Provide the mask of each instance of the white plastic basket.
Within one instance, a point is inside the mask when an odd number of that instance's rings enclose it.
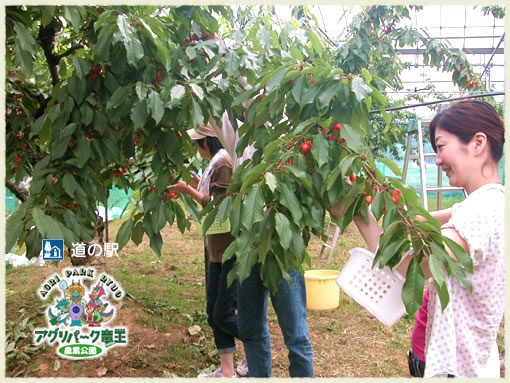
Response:
[[[377,267],[372,268],[374,254],[367,250],[362,248],[354,248],[349,251],[351,255],[349,259],[343,268],[336,280],[341,289],[384,324],[389,327],[393,326],[406,312],[401,296],[404,279],[396,270],[393,271],[387,267],[381,269]]]

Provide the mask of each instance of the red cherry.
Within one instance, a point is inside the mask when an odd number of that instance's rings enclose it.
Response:
[[[176,194],[177,193],[172,192],[171,192],[168,194],[171,199],[176,199],[180,197]]]
[[[154,189],[155,188],[151,185],[149,185],[147,189],[148,189],[149,192],[152,192]]]
[[[54,185],[57,181],[57,178],[56,177],[52,177],[51,181]]]
[[[305,142],[305,143],[301,145],[301,150],[306,153],[307,151],[308,153],[311,149],[311,144],[310,144],[307,142]]]
[[[342,144],[346,142],[346,141],[344,137],[341,137],[338,139],[338,143]]]
[[[292,86],[295,82],[295,81],[296,80],[292,79],[289,81]]]
[[[338,122],[334,125],[334,129],[338,131],[340,131],[342,127],[342,124]]]
[[[396,205],[399,201],[399,195],[395,194],[393,194],[392,196],[392,200]]]
[[[174,174],[170,174],[169,178],[171,182],[172,181],[173,181],[175,177],[175,175]]]
[[[355,175],[354,173],[350,175],[349,178],[350,182],[353,183],[355,182],[357,178],[356,173]]]
[[[400,196],[401,192],[400,189],[396,188],[398,189],[394,189],[393,194],[394,195]]]
[[[159,82],[162,80],[162,77],[160,73],[158,72],[157,74],[156,72],[155,79],[158,83]]]
[[[264,94],[259,94],[258,97],[261,101],[262,100],[264,96]]]
[[[373,197],[371,195],[368,195],[365,197],[365,201],[368,203],[366,204],[371,204],[373,200]]]

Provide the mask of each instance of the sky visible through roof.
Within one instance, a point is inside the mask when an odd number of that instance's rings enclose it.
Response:
[[[494,92],[504,92],[504,77],[505,72],[503,51],[504,45],[505,19],[495,19],[491,14],[484,15],[480,6],[475,9],[473,5],[424,5],[422,10],[411,10],[411,19],[407,21],[420,30],[435,38],[440,38],[453,48],[473,50],[473,54],[466,53],[469,61],[474,67],[477,74],[484,74],[482,79],[490,90]],[[400,55],[402,59],[412,64],[410,68],[403,71],[401,78],[404,84],[404,90],[397,93],[388,93],[393,99],[414,92],[419,91],[425,87],[425,79],[429,79],[435,87],[436,91],[447,97],[459,97],[466,95],[466,91],[459,91],[452,83],[451,74],[424,65],[421,54],[412,53],[408,50]],[[323,30],[332,40],[341,44],[353,15],[362,9],[358,6],[340,5],[309,6],[319,21]],[[282,15],[288,14],[288,7],[281,6]],[[497,96],[502,100],[502,96]]]

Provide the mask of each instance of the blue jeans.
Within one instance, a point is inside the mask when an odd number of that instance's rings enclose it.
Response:
[[[272,377],[272,364],[270,336],[267,321],[267,312],[269,291],[263,285],[260,275],[260,265],[258,264],[253,267],[249,276],[239,285],[238,302],[238,317],[239,335],[244,345],[250,377]],[[276,294],[271,294],[271,300],[279,322],[289,354],[289,377],[314,377],[313,356],[311,344],[308,335],[306,304],[306,294],[304,277],[299,271],[291,270],[291,285],[283,279]]]
[[[235,342],[235,338],[239,338],[237,318],[236,312],[238,287],[238,280],[234,281],[230,287],[227,287],[227,276],[233,265],[235,258],[233,258],[224,263],[218,263],[208,262],[208,271],[206,295],[207,295],[207,306],[208,322],[213,331],[214,340],[219,353],[227,353],[236,351]]]

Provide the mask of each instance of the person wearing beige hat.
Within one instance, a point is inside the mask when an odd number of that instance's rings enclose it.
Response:
[[[222,264],[223,253],[234,239],[230,232],[215,234],[205,234],[206,262],[206,290],[208,322],[212,329],[215,343],[220,357],[220,368],[210,373],[199,374],[198,378],[231,377],[237,377],[234,366],[235,338],[239,338],[237,322],[237,281],[229,287],[227,283],[227,276],[235,261],[234,258]],[[214,198],[222,198],[231,182],[233,167],[233,163],[231,157],[221,144],[210,124],[202,124],[197,130],[191,129],[186,132],[190,138],[195,141],[197,150],[202,158],[209,160],[196,189],[182,180],[173,185],[168,186],[166,190],[189,195],[204,207]]]

